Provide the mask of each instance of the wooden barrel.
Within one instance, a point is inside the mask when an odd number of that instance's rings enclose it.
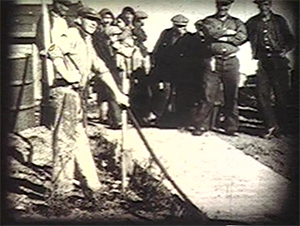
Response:
[[[8,117],[9,121],[9,130],[12,132],[16,132],[24,130],[31,127],[35,127],[35,112],[34,89],[34,83],[32,67],[32,45],[12,45],[10,51],[8,58],[9,58],[9,62],[10,74],[9,72],[10,80],[10,90],[8,98],[9,99],[8,104],[9,111],[10,113]]]

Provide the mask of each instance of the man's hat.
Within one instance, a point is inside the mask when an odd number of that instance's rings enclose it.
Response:
[[[232,4],[234,1],[235,0],[216,0],[216,2],[217,4],[228,5]]]
[[[104,8],[98,12],[99,16],[102,18],[106,15],[112,15],[110,16],[114,19],[112,20],[115,20],[115,17],[110,9],[106,8]]]
[[[86,7],[82,7],[78,9],[77,14],[77,15],[81,17],[86,18],[97,20],[101,20],[101,19],[98,13],[92,8]]]
[[[257,4],[258,4],[262,3],[267,2],[271,3],[273,1],[271,0],[254,0],[253,2]]]
[[[135,16],[136,18],[140,19],[144,19],[148,18],[148,14],[143,11],[136,11]]]
[[[189,21],[189,19],[184,16],[180,14],[179,14],[175,16],[170,20],[172,21],[174,25],[187,25],[187,24]]]
[[[58,3],[62,4],[66,6],[70,6],[73,5],[73,2],[69,0],[53,0],[54,3]]]

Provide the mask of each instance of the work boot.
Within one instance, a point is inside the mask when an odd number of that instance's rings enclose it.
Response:
[[[263,138],[268,139],[274,138],[274,137],[278,138],[282,138],[283,136],[282,131],[278,128],[280,127],[274,126],[269,128],[268,128],[266,133],[263,136]]]
[[[202,127],[200,128],[196,128],[193,132],[192,130],[192,135],[195,136],[201,136],[203,134],[208,131],[208,130]]]

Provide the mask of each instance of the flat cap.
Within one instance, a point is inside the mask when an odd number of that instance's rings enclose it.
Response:
[[[143,11],[136,11],[135,15],[137,19],[138,18],[140,19],[144,19],[148,18],[148,14]]]
[[[217,4],[228,5],[233,3],[235,1],[233,0],[216,0],[216,2]]]
[[[107,8],[102,8],[104,9],[101,9],[98,13],[100,17],[103,17],[108,14],[111,15],[114,19],[114,16],[111,10]]]
[[[187,24],[189,21],[190,20],[181,14],[179,14],[175,16],[170,20],[176,25],[187,25]]]
[[[271,3],[273,1],[271,0],[254,0],[253,2],[257,4],[258,4],[262,3],[267,2]]]
[[[77,15],[81,17],[86,18],[97,20],[101,20],[101,19],[98,13],[92,8],[86,7],[82,7],[78,9],[77,14]]]
[[[73,5],[73,2],[69,0],[53,0],[54,3],[58,3],[62,4],[66,6],[70,6]]]

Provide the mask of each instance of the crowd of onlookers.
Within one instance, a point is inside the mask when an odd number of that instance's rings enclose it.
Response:
[[[245,24],[236,17],[231,16],[228,12],[234,0],[216,0],[216,7],[217,13],[195,22],[196,32],[193,34],[187,31],[186,27],[190,20],[180,13],[172,18],[173,27],[163,31],[152,52],[148,52],[144,44],[147,38],[143,26],[148,16],[144,11],[136,11],[130,7],[125,7],[116,18],[109,9],[102,9],[99,13],[101,19],[97,31],[93,37],[93,43],[98,55],[108,66],[124,92],[129,94],[131,106],[138,117],[141,124],[147,125],[158,124],[168,121],[179,127],[194,127],[193,135],[199,135],[208,130],[218,127],[223,128],[225,133],[233,136],[239,127],[238,108],[238,86],[240,78],[239,61],[236,55],[239,50],[239,46],[250,40],[254,59],[259,60],[256,83],[259,107],[264,116],[264,121],[266,125],[266,137],[282,134],[286,128],[286,121],[284,111],[287,100],[289,72],[288,60],[285,55],[295,46],[294,38],[284,18],[271,11],[272,0],[254,0],[260,10],[259,14],[249,19]],[[100,115],[101,121],[109,120],[112,128],[119,128],[121,124],[120,109],[115,102],[112,94],[102,82],[98,81],[94,87],[97,91],[99,104],[107,101],[109,108],[109,116]],[[271,88],[276,98],[276,111],[273,112],[271,97]],[[222,111],[223,121],[219,120],[220,110]]]

